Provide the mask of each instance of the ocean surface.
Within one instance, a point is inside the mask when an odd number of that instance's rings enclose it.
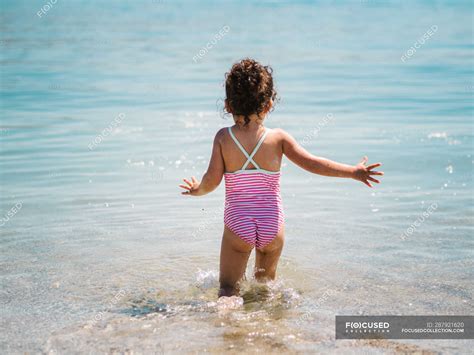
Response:
[[[169,0],[75,1],[1,1],[0,19],[1,40],[0,192],[1,196],[0,257],[0,352],[22,354],[123,353],[127,354],[223,352],[377,354],[403,352],[471,353],[473,340],[426,340],[358,341],[334,339],[334,315],[474,315],[473,291],[474,139],[473,102],[473,6],[471,1],[173,1]],[[224,75],[233,62],[248,56],[272,66],[280,100],[265,125],[285,129],[314,154],[355,165],[366,154],[370,162],[383,162],[383,183],[371,189],[356,181],[311,175],[285,160],[282,169],[282,195],[286,216],[286,242],[278,270],[278,279],[266,289],[252,281],[253,254],[248,265],[243,307],[230,312],[216,305],[224,187],[200,199],[181,196],[178,185],[183,177],[201,176],[208,164],[213,136],[219,128],[232,125],[232,118],[223,114]]]

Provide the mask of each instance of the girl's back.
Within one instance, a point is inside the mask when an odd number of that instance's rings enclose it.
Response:
[[[266,128],[267,134],[261,145],[253,157],[253,159],[261,169],[268,171],[279,171],[281,166],[282,157],[283,153],[282,144],[278,131]],[[247,159],[231,136],[227,129],[223,129],[221,141],[222,155],[224,162],[225,172],[234,172],[241,169]],[[251,154],[266,129],[262,126],[254,127],[240,128],[236,125],[230,128],[235,137],[247,153]],[[254,164],[250,162],[247,169],[255,169]]]
[[[271,243],[283,226],[284,218],[280,190],[280,180],[279,163],[277,170],[264,169],[272,164],[271,160],[277,160],[281,161],[281,153],[278,159],[277,143],[270,141],[260,158],[270,157],[270,162],[263,166],[255,158],[264,145],[269,133],[263,126],[244,125],[247,130],[247,141],[251,140],[255,133],[262,132],[257,141],[251,149],[247,150],[234,133],[232,127],[227,127],[227,134],[223,138],[229,136],[232,142],[226,146],[232,153],[228,161],[232,166],[238,161],[231,144],[238,149],[239,153],[245,160],[242,165],[238,166],[237,170],[233,169],[224,173],[226,190],[225,199],[224,224],[229,230],[249,245],[262,248]],[[273,162],[274,166],[278,164]]]

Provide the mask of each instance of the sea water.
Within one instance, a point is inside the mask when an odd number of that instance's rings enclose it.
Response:
[[[377,353],[404,351],[434,351],[468,353],[473,341],[334,341],[334,315],[420,315],[473,314],[473,54],[472,3],[468,1],[151,1],[75,1],[1,1],[1,127],[0,136],[1,221],[0,234],[1,320],[0,345],[3,353],[180,353],[184,352]],[[207,166],[214,134],[219,128],[232,125],[232,118],[223,114],[224,74],[234,62],[247,56],[272,65],[279,98],[265,125],[285,129],[314,154],[354,165],[366,154],[370,163],[383,162],[382,184],[370,189],[357,181],[311,175],[285,159],[282,168],[282,195],[286,217],[286,241],[276,280],[265,288],[251,280],[255,256],[251,256],[242,293],[243,302],[224,307],[217,302],[219,255],[222,230],[223,185],[207,197],[193,198],[180,195],[178,185],[183,177],[201,176]]]

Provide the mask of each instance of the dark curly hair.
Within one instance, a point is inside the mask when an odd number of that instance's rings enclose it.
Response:
[[[225,82],[226,98],[229,113],[236,115],[243,115],[245,121],[244,126],[250,122],[249,116],[253,114],[258,115],[264,111],[271,100],[275,101],[277,94],[274,88],[272,74],[273,69],[269,66],[264,66],[258,62],[250,58],[246,58],[234,64],[229,72],[225,74],[226,79]]]

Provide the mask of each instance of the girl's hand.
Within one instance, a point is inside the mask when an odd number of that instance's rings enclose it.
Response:
[[[186,179],[183,179],[183,181],[187,184],[185,185],[182,184],[178,186],[180,187],[186,190],[186,191],[181,192],[181,194],[186,195],[198,196],[197,192],[199,188],[200,184],[200,182],[193,176],[190,181]]]
[[[381,182],[370,175],[384,175],[384,172],[375,171],[371,170],[382,165],[378,163],[367,166],[365,166],[368,160],[366,156],[356,165],[353,176],[354,179],[362,182],[368,186],[368,187],[372,187],[369,181],[377,183]]]

